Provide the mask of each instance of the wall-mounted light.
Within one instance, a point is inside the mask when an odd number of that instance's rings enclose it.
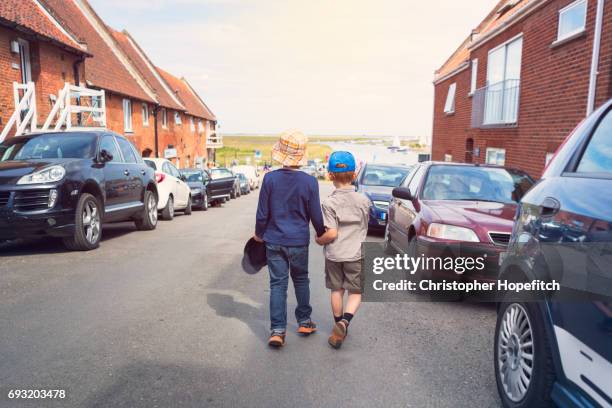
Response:
[[[20,47],[18,41],[14,40],[10,42],[10,48],[12,53],[19,54],[20,52]]]

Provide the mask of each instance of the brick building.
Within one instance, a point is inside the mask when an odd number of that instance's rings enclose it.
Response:
[[[603,0],[504,0],[497,3],[494,9],[473,31],[435,74],[435,94],[432,154],[434,160],[499,164],[522,169],[536,177],[540,176],[547,162],[567,135],[587,114],[612,96],[612,4]]]
[[[85,0],[5,0],[0,5],[0,71],[8,73],[0,78],[0,129],[8,136],[14,135],[26,114],[42,119],[27,124],[27,130],[63,129],[73,126],[88,127],[105,127],[129,138],[145,156],[165,155],[181,167],[189,165],[205,165],[208,155],[206,129],[215,129],[216,118],[187,84],[188,89],[203,107],[199,110],[185,103],[154,66],[144,52],[127,32],[118,32],[107,26]],[[93,108],[89,114],[67,112],[68,121],[62,122],[61,108],[70,104],[71,96],[75,105],[87,105]],[[68,103],[59,104],[58,111],[50,111],[56,100],[65,100],[62,91],[66,83],[82,87],[65,91]],[[36,89],[36,103],[24,101],[28,82]],[[12,114],[17,110],[13,86],[19,86],[21,114]],[[209,147],[216,148],[222,145],[212,138]],[[3,129],[12,115],[16,118],[9,128]],[[193,122],[197,128],[194,132],[189,124]],[[87,100],[88,89],[93,93]],[[41,122],[49,122],[41,127]]]

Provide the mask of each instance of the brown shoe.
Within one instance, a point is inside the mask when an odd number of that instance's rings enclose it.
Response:
[[[311,321],[309,321],[299,325],[297,332],[302,335],[307,336],[316,332],[317,331],[317,327],[315,323]]]
[[[342,320],[336,323],[332,331],[332,335],[329,337],[328,342],[333,348],[338,349],[342,346],[342,344],[346,337],[348,328],[346,322]]]
[[[273,332],[272,333],[270,337],[269,336],[268,344],[270,347],[279,348],[285,345],[285,333]]]

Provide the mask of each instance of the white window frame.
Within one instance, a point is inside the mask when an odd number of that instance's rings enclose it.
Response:
[[[203,124],[202,126],[202,121],[200,118],[198,121],[198,133],[203,133],[204,131],[205,130]]]
[[[161,111],[161,116],[162,128],[166,129],[168,128],[167,115],[167,110],[166,108],[162,108]]]
[[[174,111],[174,123],[177,125],[182,125],[182,121],[180,116],[180,112],[176,111]]]
[[[192,133],[195,132],[196,129],[195,124],[194,117],[192,116],[190,116],[190,129]]]
[[[123,111],[124,127],[124,131],[127,132],[133,132],[132,111],[132,102],[130,99],[124,98],[123,101]]]
[[[489,164],[503,166],[505,165],[506,157],[506,149],[504,148],[487,147],[486,150],[485,156],[485,160],[486,164]],[[490,160],[490,154],[492,157],[493,153],[495,156],[495,160]],[[500,160],[499,154],[503,154],[503,158]]]
[[[478,59],[473,59],[471,62],[471,78],[470,91],[470,95],[474,94],[477,88],[478,67]]]
[[[444,113],[449,114],[455,113],[456,86],[456,83],[453,83],[449,85],[447,96],[444,108]]]
[[[149,126],[149,112],[148,105],[147,103],[143,103],[142,106],[142,116],[143,126]]]
[[[561,41],[576,35],[585,31],[586,29],[586,24],[588,9],[588,5],[587,0],[576,0],[576,1],[559,10],[558,22],[557,33],[557,42]],[[563,15],[580,6],[584,6],[585,10],[584,16],[584,20],[581,28],[579,28],[567,33],[561,33],[561,23]]]

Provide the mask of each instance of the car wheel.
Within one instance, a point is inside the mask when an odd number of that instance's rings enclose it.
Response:
[[[152,191],[146,190],[144,197],[144,208],[140,218],[137,218],[135,221],[136,228],[139,230],[153,230],[156,228],[158,220],[158,214],[157,199],[155,195]]]
[[[69,250],[82,251],[86,251],[98,248],[102,234],[101,219],[101,214],[100,205],[95,197],[87,193],[83,193],[80,197],[76,207],[75,216],[75,231],[72,237],[64,238],[63,243]]]
[[[391,239],[389,229],[389,225],[388,222],[385,228],[383,246],[385,254],[391,255],[396,253],[396,251],[393,246],[391,242]]]
[[[184,215],[191,215],[192,213],[192,201],[191,194],[188,199],[187,207],[186,207],[184,211]]]
[[[167,220],[172,220],[174,217],[174,208],[173,197],[169,195],[168,201],[166,206],[162,211],[162,219]]]
[[[235,199],[236,197],[236,192],[234,187],[230,192],[230,199]]]
[[[550,342],[547,337],[542,319],[535,303],[501,303],[498,315],[495,332],[494,362],[497,387],[504,407],[511,408],[542,407],[552,407],[551,393],[555,378]]]
[[[208,198],[206,193],[204,193],[203,198],[203,202],[202,207],[201,207],[203,211],[207,211],[209,207],[209,205]]]

